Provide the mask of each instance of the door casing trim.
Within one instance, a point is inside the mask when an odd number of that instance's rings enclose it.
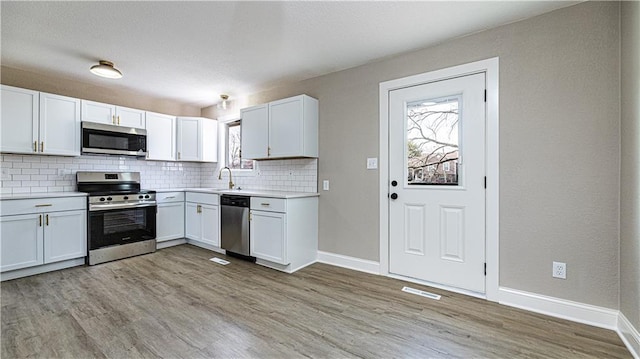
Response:
[[[379,180],[380,192],[379,196],[380,208],[379,228],[380,232],[380,275],[389,276],[389,206],[388,201],[389,181],[389,92],[398,89],[478,73],[486,73],[487,102],[486,111],[485,171],[487,178],[487,186],[485,196],[485,259],[487,264],[485,284],[485,299],[498,302],[499,290],[499,57],[488,59],[383,82],[379,86],[379,109],[380,113],[379,134]]]

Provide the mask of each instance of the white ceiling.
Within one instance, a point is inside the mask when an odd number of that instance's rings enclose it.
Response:
[[[446,40],[533,16],[576,3],[527,1],[507,2],[358,2],[327,1],[321,2],[255,2],[233,1],[170,2],[158,1],[128,2],[30,2],[1,1],[1,64],[5,66],[41,73],[49,73],[114,89],[125,88],[161,98],[169,98],[202,108],[218,102],[220,93],[229,94],[232,99],[291,82],[302,80],[371,62],[393,55],[427,47]],[[100,59],[112,61],[125,75],[121,80],[101,79],[89,73],[88,69]]]

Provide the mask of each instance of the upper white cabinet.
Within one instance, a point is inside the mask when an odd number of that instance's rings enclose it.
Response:
[[[247,108],[241,110],[241,157],[244,159],[268,158],[269,136],[269,108],[268,104],[264,104]]]
[[[145,129],[146,125],[146,120],[145,111],[134,109],[108,104],[85,100],[82,100],[82,121],[83,121],[122,126]]]
[[[211,119],[195,117],[177,117],[177,160],[182,161],[213,162],[217,162],[218,158],[217,147],[218,135],[217,137],[218,129],[217,121]]]
[[[318,157],[318,100],[306,95],[300,95],[241,110],[242,142],[242,157],[246,159],[269,159],[299,157]]]
[[[152,160],[156,160],[171,161],[176,160],[176,142],[177,138],[176,129],[176,118],[172,116],[157,113],[147,112],[146,117],[147,145],[147,159]]]
[[[1,89],[2,103],[1,140],[0,151],[11,153],[42,154],[70,156],[80,156],[80,100],[73,98],[2,85]]]

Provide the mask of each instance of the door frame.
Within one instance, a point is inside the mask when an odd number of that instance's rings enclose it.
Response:
[[[486,132],[485,145],[487,186],[485,194],[485,253],[486,267],[485,292],[484,299],[498,302],[499,272],[499,98],[499,57],[488,59],[383,82],[379,86],[379,109],[380,113],[379,136],[379,181],[380,191],[379,195],[380,209],[379,227],[380,233],[380,275],[406,279],[389,273],[389,204],[388,200],[389,188],[389,92],[397,89],[479,73],[485,73],[487,95],[485,120]],[[438,286],[445,289],[471,294],[463,290],[458,290],[444,286]]]

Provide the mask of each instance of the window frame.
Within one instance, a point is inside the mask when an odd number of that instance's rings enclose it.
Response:
[[[254,176],[256,173],[257,162],[253,160],[253,169],[230,168],[229,157],[229,129],[230,125],[241,121],[239,114],[237,115],[232,115],[218,118],[219,124],[219,132],[220,154],[223,155],[218,157],[221,159],[218,164],[219,170],[225,167],[229,167],[231,170],[234,176]]]

